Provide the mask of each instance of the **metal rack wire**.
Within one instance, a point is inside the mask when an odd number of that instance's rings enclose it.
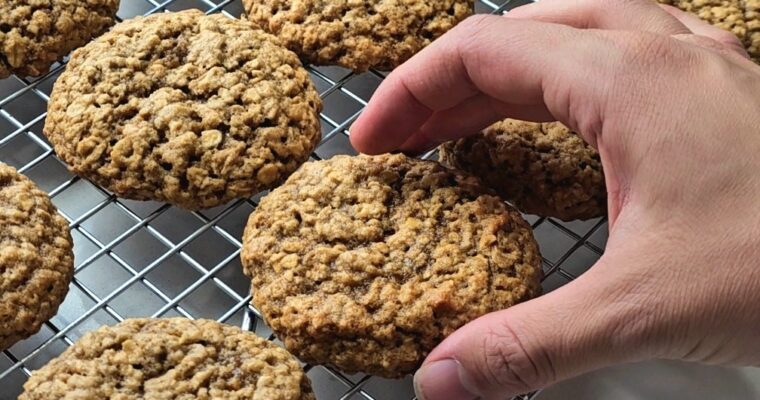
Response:
[[[113,324],[130,317],[184,316],[190,318],[208,318],[240,326],[272,340],[277,340],[250,303],[249,280],[242,274],[238,258],[242,233],[248,214],[255,208],[260,195],[210,210],[190,213],[161,203],[131,201],[117,198],[98,186],[69,174],[41,132],[52,85],[64,67],[57,64],[46,76],[35,79],[10,78],[0,81],[0,160],[19,169],[47,191],[70,225],[75,242],[76,272],[70,291],[57,316],[46,323],[38,334],[0,353],[0,400],[16,399],[30,373],[60,353],[86,332],[104,324]],[[325,105],[322,115],[323,138],[312,158],[319,159],[353,152],[348,141],[348,129],[384,77],[377,71],[356,75],[340,68],[308,68]],[[544,257],[545,292],[561,286],[585,271],[601,254],[607,237],[606,220],[565,223],[526,215],[533,226]],[[414,399],[410,377],[396,382],[361,374],[346,375],[330,368],[306,365],[306,369],[319,399]],[[233,17],[241,16],[241,0],[123,0],[118,15],[120,20],[150,13],[198,8],[209,13],[221,12]],[[476,12],[501,13],[529,1],[477,0]],[[519,397],[526,400],[538,397],[536,393]]]

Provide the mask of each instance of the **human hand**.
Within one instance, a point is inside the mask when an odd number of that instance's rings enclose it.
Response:
[[[477,319],[451,335],[432,352],[414,378],[420,399],[495,399],[529,391],[607,365],[653,358],[678,359],[715,364],[760,365],[760,188],[760,68],[749,60],[734,36],[671,8],[661,8],[649,0],[547,0],[511,11],[507,17],[481,16],[470,18],[387,77],[351,131],[352,144],[364,153],[380,153],[395,150],[418,151],[476,131],[504,117],[541,121],[559,120],[580,134],[600,151],[609,195],[610,234],[604,256],[588,272],[566,286],[531,301]]]

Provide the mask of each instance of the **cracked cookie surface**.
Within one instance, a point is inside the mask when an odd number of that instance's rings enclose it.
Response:
[[[306,362],[332,365],[346,372],[363,372],[386,377],[399,377],[415,371],[429,351],[460,326],[484,314],[511,306],[540,294],[541,260],[531,229],[518,212],[482,186],[478,179],[446,168],[436,162],[417,160],[401,155],[378,156],[338,156],[326,161],[306,163],[279,188],[264,198],[249,219],[243,239],[242,260],[246,274],[252,278],[253,303],[288,349]]]
[[[48,71],[52,63],[59,60],[71,51],[104,32],[114,23],[120,0],[2,0],[0,4],[0,80],[14,73],[23,76],[40,76]]]
[[[72,346],[39,370],[35,371],[24,386],[24,392],[18,400],[36,400],[72,398],[130,399],[189,399],[315,400],[309,381],[296,359],[286,351],[252,333],[213,321],[170,318],[166,319],[129,319],[112,327],[103,327],[85,335]]]
[[[196,9],[177,13],[161,13],[118,24],[108,33],[75,52],[64,73],[55,84],[44,131],[57,152],[73,172],[90,179],[124,198],[165,201],[187,209],[209,208],[274,187],[306,160],[321,136],[319,118],[321,102],[306,71],[294,53],[282,47],[274,37],[261,31],[249,22],[231,19],[219,14],[206,16]]]
[[[734,34],[738,37],[751,57],[756,63],[760,63],[760,0],[657,0],[661,3],[674,6],[698,16],[703,20]]]
[[[576,134],[560,123],[536,123],[507,119],[491,126],[479,134],[443,144],[439,149],[441,163],[476,175],[487,185],[524,212],[567,220],[595,218],[606,214],[607,198],[602,166],[598,152]]]
[[[38,332],[42,324],[55,315],[68,290],[73,274],[73,260],[72,241],[66,220],[59,214],[47,195],[30,180],[11,167],[0,162],[0,350],[8,348],[15,343]]]
[[[258,24],[263,29],[279,36],[287,46],[308,62],[319,65],[338,65],[360,72],[372,68],[392,70],[473,13],[474,0],[438,0],[434,1],[400,0],[337,1],[331,0],[243,0],[248,19]]]

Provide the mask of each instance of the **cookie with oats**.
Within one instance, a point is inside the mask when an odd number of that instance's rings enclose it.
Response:
[[[306,163],[281,186],[264,198],[249,218],[243,239],[242,262],[246,274],[252,278],[253,303],[288,349],[305,362],[332,365],[348,373],[361,372],[392,378],[412,373],[436,345],[462,325],[482,315],[505,308],[534,297],[540,293],[541,259],[530,227],[519,213],[481,185],[477,178],[443,167],[440,163],[409,158],[402,155],[377,156],[338,156],[329,160]]]
[[[493,125],[479,134],[443,144],[439,148],[439,157],[442,163],[478,176],[490,187],[521,210],[528,213],[565,220],[588,219],[606,215],[607,198],[602,165],[598,152],[575,133],[560,123],[536,123],[507,119]]]
[[[17,172],[14,168],[0,162],[0,350],[7,349],[15,343],[38,332],[42,324],[55,315],[67,292],[74,273],[72,243],[68,223],[57,211],[47,194],[40,190],[31,180]]]
[[[281,46],[276,38],[258,29],[249,22],[231,19],[220,14],[206,15],[196,9],[174,13],[161,13],[124,22],[115,26],[111,31],[74,53],[65,71],[54,85],[44,132],[72,171],[101,185],[119,196],[132,199],[165,201],[187,209],[209,208],[271,188],[283,180],[308,158],[321,136],[319,118],[321,102],[308,74],[295,54]]]
[[[183,318],[163,319],[128,319],[114,326],[103,327],[85,335],[72,346],[39,370],[35,371],[24,386],[24,392],[18,400],[38,400],[70,398],[86,398],[134,400],[141,399],[214,399],[315,400],[309,381],[297,360],[285,350],[254,334],[235,327],[208,320],[191,320]]]
[[[47,72],[53,62],[59,61],[70,52],[106,31],[115,22],[115,15],[119,7],[119,0],[2,0],[0,4],[0,79],[16,74],[22,76],[40,76]]]
[[[473,13],[474,0],[438,0],[434,1],[386,0],[351,1],[313,0],[300,1],[292,0],[243,0],[248,19],[256,23],[263,29],[279,36],[288,47],[300,55],[304,60],[317,65],[338,65],[360,72],[372,68],[392,70]]]

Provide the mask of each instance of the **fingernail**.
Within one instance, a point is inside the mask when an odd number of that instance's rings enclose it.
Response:
[[[468,391],[462,383],[465,372],[457,361],[452,359],[446,359],[427,364],[422,367],[415,373],[414,380],[414,389],[418,400],[475,400],[477,396]]]

